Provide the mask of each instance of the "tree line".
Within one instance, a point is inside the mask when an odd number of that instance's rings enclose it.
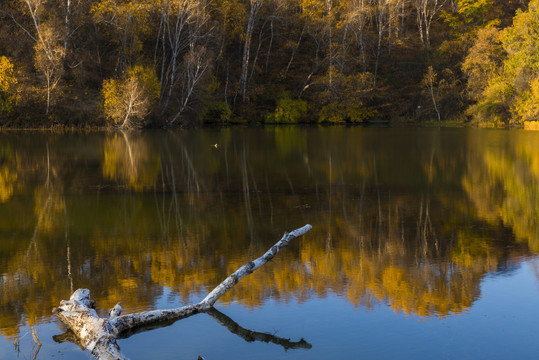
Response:
[[[2,0],[0,31],[0,116],[3,126],[74,126],[165,127],[198,123],[358,123],[370,120],[428,120],[473,119],[486,124],[534,124],[539,110],[539,44],[536,31],[539,14],[539,0],[121,0]]]

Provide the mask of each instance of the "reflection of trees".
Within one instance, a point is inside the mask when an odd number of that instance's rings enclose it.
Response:
[[[104,147],[103,175],[106,179],[119,181],[119,183],[135,190],[140,190],[144,188],[153,187],[160,170],[160,161],[158,156],[154,156],[143,136],[139,133],[120,131],[122,132],[115,132],[106,139]]]
[[[382,220],[383,233],[379,232],[380,228],[376,216],[379,209],[373,208],[364,218],[364,225],[369,218],[376,220],[361,229],[359,222],[351,223],[344,220],[341,214],[337,214],[327,230],[325,220],[328,208],[317,215],[317,220],[314,224],[315,233],[312,239],[302,241],[297,259],[287,259],[252,279],[246,279],[246,284],[238,284],[234,294],[241,301],[253,306],[259,305],[268,295],[285,301],[293,297],[303,301],[314,295],[323,297],[333,292],[347,297],[351,303],[369,308],[380,301],[389,303],[394,310],[424,316],[457,313],[470,306],[473,300],[479,296],[479,285],[482,275],[491,269],[490,263],[477,260],[472,268],[451,262],[450,239],[442,239],[444,244],[437,249],[431,235],[425,240],[423,229],[413,224],[419,203],[414,210],[401,203],[394,207],[395,213],[391,221],[385,216]],[[332,245],[327,245],[327,232],[332,232]],[[347,216],[354,217],[358,214],[347,208]],[[403,223],[412,225],[403,228]]]
[[[0,318],[2,323],[0,330],[4,335],[13,336],[18,334],[13,325],[21,322],[23,313],[29,326],[36,325],[41,317],[49,316],[50,305],[65,289],[66,282],[62,281],[67,275],[65,268],[66,250],[69,251],[65,244],[67,233],[67,226],[65,214],[65,203],[61,186],[55,176],[47,176],[45,184],[37,186],[34,190],[33,201],[33,220],[34,228],[32,232],[25,235],[25,240],[11,247],[11,255],[5,263],[6,270],[0,283],[2,295]],[[56,267],[50,266],[49,259],[61,257],[60,263],[65,265]],[[55,174],[55,168],[49,168],[49,173]],[[3,318],[8,315],[8,319]]]
[[[8,142],[0,144],[0,203],[8,201],[14,193],[18,178],[17,165],[16,157],[13,150]]]
[[[6,165],[2,165],[4,166],[0,166],[0,202],[6,202],[13,194],[17,179],[17,174],[12,172],[11,168]]]
[[[235,302],[257,308],[269,299],[305,301],[314,296],[323,297],[333,294],[347,298],[354,305],[370,308],[379,303],[387,303],[396,311],[423,316],[462,313],[480,294],[480,280],[485,273],[498,269],[527,250],[517,245],[507,225],[512,226],[516,237],[533,245],[539,168],[536,145],[526,140],[509,144],[504,156],[492,150],[484,155],[474,149],[466,153],[453,149],[454,137],[440,138],[437,132],[417,140],[410,151],[404,135],[383,137],[355,129],[337,129],[323,136],[315,129],[267,129],[232,130],[228,129],[159,134],[119,133],[96,137],[83,151],[80,160],[67,160],[57,155],[60,141],[72,154],[81,141],[52,137],[49,162],[42,147],[28,155],[14,154],[2,162],[16,178],[12,193],[0,205],[0,267],[7,269],[0,279],[0,332],[12,337],[22,319],[50,317],[50,309],[72,292],[71,286],[91,288],[97,302],[106,309],[121,301],[126,313],[154,307],[157,299],[167,294],[171,301],[186,303],[213,288],[240,265],[257,256],[281,234],[281,229],[309,222],[314,229],[278,259],[242,281],[221,300],[225,303]],[[30,222],[16,215],[34,214]],[[468,168],[458,167],[470,155]],[[477,212],[468,209],[471,198]],[[385,140],[391,147],[375,146]],[[45,181],[48,162],[50,181]]]
[[[477,210],[477,215],[494,225],[501,223],[511,227],[517,241],[527,243],[530,249],[535,252],[539,251],[539,229],[538,225],[539,213],[539,144],[535,133],[518,132],[509,137],[490,137],[485,140],[475,137],[470,139],[471,147],[477,151],[472,151],[468,161],[468,171],[463,180],[463,186]],[[498,141],[503,144],[499,147],[490,147],[488,141]]]

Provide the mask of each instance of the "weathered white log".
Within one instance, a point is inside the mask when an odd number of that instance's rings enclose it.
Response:
[[[78,339],[79,345],[87,350],[98,359],[124,359],[120,352],[119,346],[116,341],[116,337],[112,333],[112,329],[107,318],[100,318],[97,313],[93,308],[94,302],[90,297],[90,293],[88,289],[78,289],[73,293],[68,301],[62,300],[59,307],[53,310],[60,320],[70,327]]]
[[[90,292],[86,289],[77,289],[68,301],[62,300],[59,307],[53,311],[58,317],[63,322],[74,332],[79,344],[98,359],[125,359],[120,352],[117,342],[117,337],[123,333],[158,322],[176,320],[212,309],[216,301],[227,292],[244,277],[256,270],[272,259],[282,248],[288,246],[290,241],[303,235],[311,229],[311,225],[306,225],[289,233],[285,233],[281,239],[262,256],[245,264],[227,278],[207,295],[203,300],[196,304],[187,305],[176,309],[154,310],[125,315],[121,315],[122,309],[119,303],[110,311],[108,318],[100,318],[93,308],[94,302],[90,297]],[[257,333],[259,337],[263,338],[262,333]]]
[[[112,328],[112,332],[116,337],[126,331],[140,327],[146,326],[158,322],[170,321],[188,317],[202,311],[202,306],[199,304],[192,304],[173,309],[169,309],[146,311],[124,315],[111,319],[110,322]]]
[[[242,266],[227,278],[206,296],[200,303],[206,309],[212,307],[217,300],[227,292],[244,277],[249,274],[250,274],[272,259],[282,248],[288,246],[289,242],[295,238],[302,236],[312,228],[312,226],[308,224],[303,227],[295,230],[289,233],[284,234],[280,241],[279,241],[262,256],[252,261],[247,263]]]

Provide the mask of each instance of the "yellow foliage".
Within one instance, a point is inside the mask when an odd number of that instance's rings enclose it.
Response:
[[[149,67],[145,67],[138,65],[129,69],[121,79],[108,79],[104,81],[101,92],[104,100],[104,112],[107,118],[112,124],[124,127],[140,126],[144,125],[145,118],[150,112],[160,94],[160,84],[154,70]]]
[[[137,65],[127,70],[128,77],[135,78],[142,86],[145,92],[150,99],[155,100],[159,98],[160,94],[161,87],[154,70],[149,67],[144,67],[140,65]]]
[[[14,88],[18,81],[15,75],[13,63],[8,58],[4,56],[0,56],[0,113],[9,113],[12,109],[12,104],[14,97]]]
[[[503,55],[503,49],[500,42],[501,32],[495,28],[486,28],[478,31],[477,36],[473,45],[470,49],[463,63],[462,68],[468,78],[468,82],[467,86],[470,94],[473,98],[477,98],[486,87],[490,79],[497,74],[500,68]]]
[[[536,121],[539,117],[539,78],[536,78],[531,81],[529,85],[529,89],[520,96],[517,100],[514,106],[513,113],[517,115],[520,120],[525,121]]]
[[[119,80],[113,79],[107,79],[103,81],[101,93],[102,93],[104,100],[104,110],[106,115],[115,123],[120,121],[121,117],[120,115],[115,115],[115,112],[118,107],[121,106],[121,84]]]
[[[226,38],[240,38],[244,29],[247,16],[247,10],[243,2],[230,0],[223,0],[221,1],[214,1],[210,3],[216,8],[215,15],[221,17],[220,22],[223,28],[223,33],[227,34]]]
[[[0,92],[9,93],[13,86],[17,84],[17,79],[15,76],[13,63],[8,58],[4,56],[0,56]]]
[[[539,121],[526,121],[524,124],[524,129],[529,130],[539,130]]]
[[[41,27],[41,41],[36,42],[34,49],[34,57],[35,67],[44,74],[47,79],[48,87],[53,88],[55,87],[63,72],[63,68],[62,59],[64,55],[64,49],[60,41],[60,37],[52,27],[43,25]]]
[[[471,158],[468,173],[463,182],[464,187],[477,210],[478,215],[492,224],[502,223],[511,227],[517,240],[527,244],[532,251],[539,251],[539,228],[536,221],[539,216],[539,145],[535,140],[534,134],[524,133],[510,137],[506,147],[500,150],[490,147],[484,147],[487,151],[477,152],[478,158]],[[475,142],[481,139],[474,139]]]

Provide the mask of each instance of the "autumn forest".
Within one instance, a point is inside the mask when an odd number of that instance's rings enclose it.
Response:
[[[184,126],[193,124],[264,123],[360,123],[368,121],[416,122],[457,121],[492,126],[516,125],[533,128],[539,111],[539,0],[131,0],[3,0],[0,15],[0,118],[2,127],[36,128],[117,126],[127,128]]]

